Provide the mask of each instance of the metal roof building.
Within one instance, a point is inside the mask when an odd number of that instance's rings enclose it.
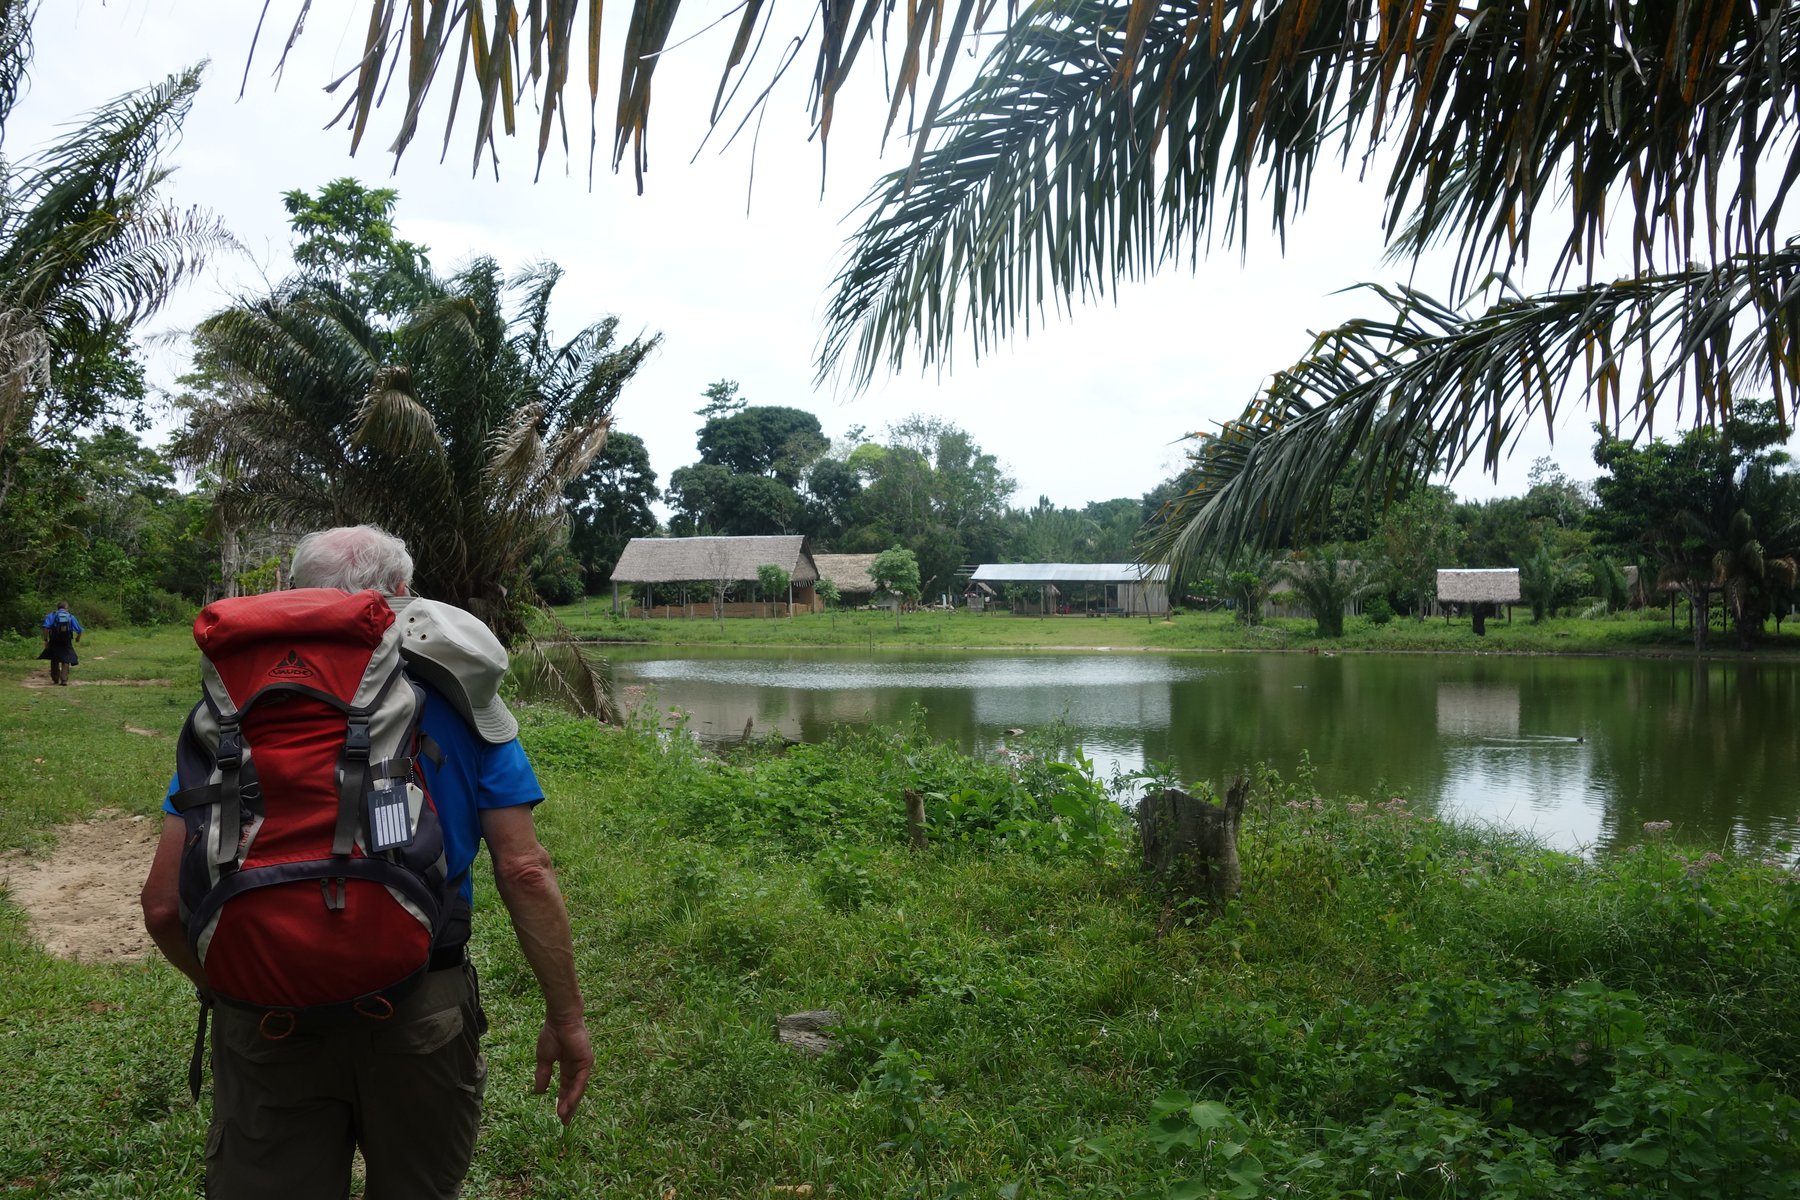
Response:
[[[1037,601],[1017,600],[1013,606],[1015,613],[1046,613],[1052,610],[1054,600],[1068,600],[1053,606],[1061,613],[1085,612],[1091,614],[1166,614],[1169,610],[1166,566],[1129,563],[1013,563],[979,565],[971,576],[971,583],[991,588],[1003,585],[1035,585],[1040,589]]]
[[[1012,564],[980,564],[971,577],[972,582],[995,583],[1161,583],[1167,580],[1167,566],[1159,564],[1154,565],[1107,563],[1016,563]]]

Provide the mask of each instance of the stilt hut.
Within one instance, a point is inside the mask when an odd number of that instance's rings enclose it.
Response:
[[[1511,607],[1521,601],[1519,570],[1515,568],[1496,569],[1441,569],[1437,571],[1437,602],[1448,620],[1447,606],[1454,605],[1461,611],[1467,610],[1472,617],[1474,631],[1478,636],[1485,635],[1485,617],[1505,605],[1507,620],[1511,620]]]

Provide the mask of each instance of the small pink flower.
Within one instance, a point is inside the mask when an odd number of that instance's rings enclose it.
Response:
[[[1642,831],[1653,836],[1658,836],[1669,831],[1672,827],[1672,822],[1667,820],[1647,821],[1642,824]]]

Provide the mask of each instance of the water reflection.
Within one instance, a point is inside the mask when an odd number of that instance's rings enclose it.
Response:
[[[696,733],[713,738],[741,737],[745,724],[800,740],[823,739],[834,725],[901,722],[919,705],[933,734],[981,750],[1003,741],[1006,729],[1064,721],[1076,731],[1103,773],[1167,761],[1187,778],[1219,778],[1263,760],[1289,771],[1303,750],[1311,754],[1322,790],[1368,794],[1404,791],[1420,806],[1533,831],[1560,846],[1602,848],[1636,839],[1644,821],[1671,820],[1696,839],[1769,847],[1800,832],[1794,782],[1800,755],[1793,732],[1800,713],[1800,668],[1790,665],[1616,659],[1234,655],[879,653],[832,651],[680,651],[673,658],[633,646],[612,655],[621,685],[652,688],[659,704],[684,709]]]

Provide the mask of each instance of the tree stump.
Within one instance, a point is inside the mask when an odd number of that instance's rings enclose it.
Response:
[[[916,790],[904,789],[903,794],[906,811],[906,822],[911,849],[922,851],[927,848],[926,818],[923,797]]]
[[[776,1024],[776,1036],[778,1041],[810,1057],[819,1057],[829,1052],[836,1044],[826,1030],[840,1022],[841,1016],[833,1010],[809,1010],[778,1017]]]
[[[1241,774],[1233,780],[1222,803],[1212,803],[1175,788],[1147,794],[1139,803],[1137,817],[1143,848],[1144,869],[1174,897],[1202,899],[1217,908],[1240,892],[1241,869],[1237,851],[1237,838],[1249,784]]]

